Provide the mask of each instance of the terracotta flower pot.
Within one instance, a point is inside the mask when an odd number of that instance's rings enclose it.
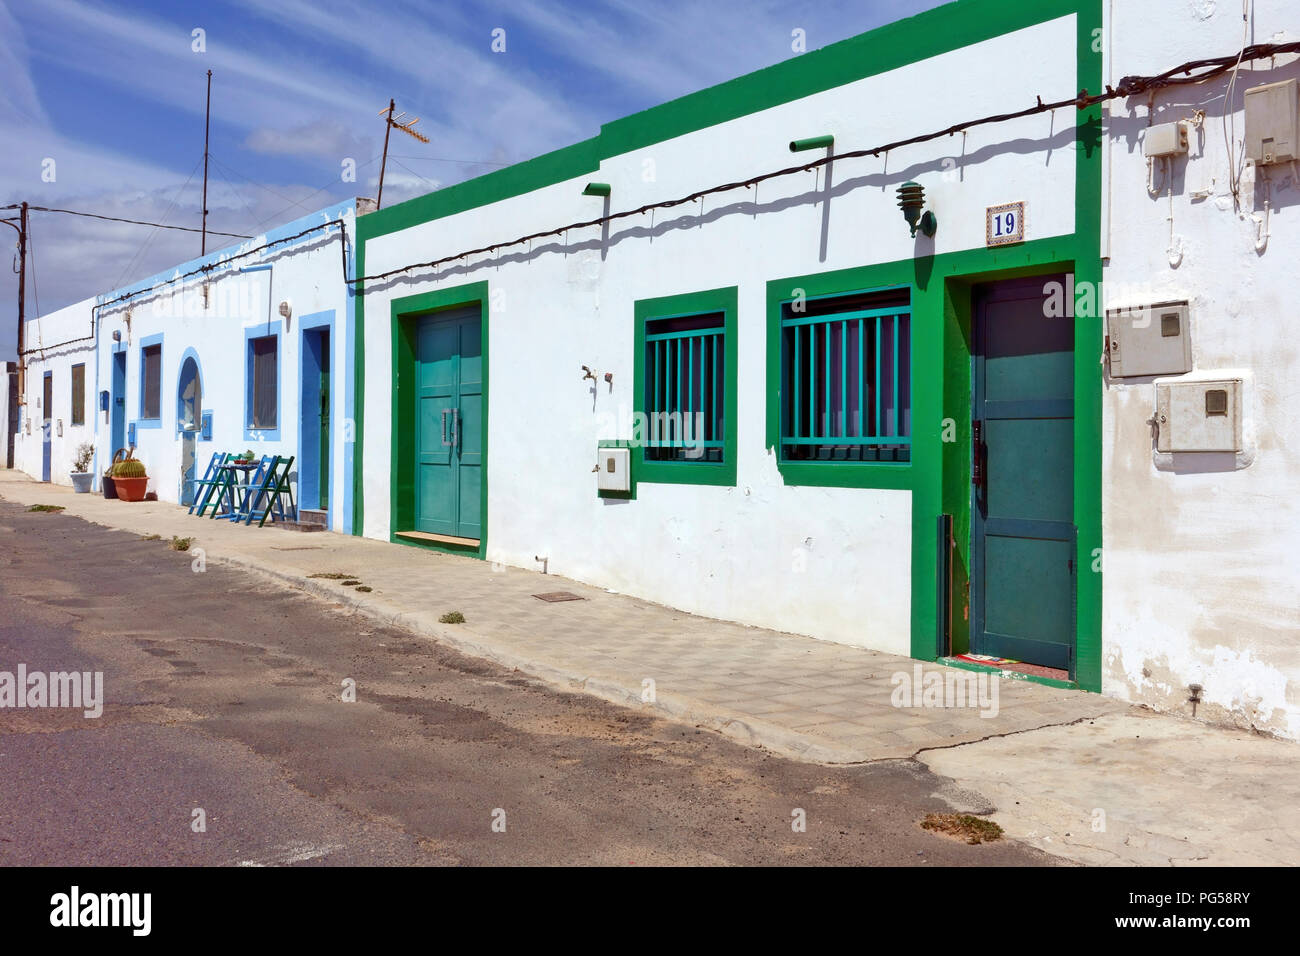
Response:
[[[113,479],[117,497],[122,500],[135,502],[145,500],[148,476],[130,478],[118,476]]]

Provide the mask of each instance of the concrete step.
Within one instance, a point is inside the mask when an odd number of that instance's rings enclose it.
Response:
[[[298,522],[304,524],[315,524],[325,527],[329,524],[327,514],[324,510],[308,509],[300,508],[298,512]]]

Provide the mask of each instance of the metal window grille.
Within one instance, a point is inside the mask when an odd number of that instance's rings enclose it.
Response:
[[[718,463],[722,461],[725,433],[725,317],[722,312],[699,315],[667,317],[647,320],[645,340],[645,411],[647,418],[644,442],[646,460]]]
[[[71,412],[70,419],[72,425],[84,425],[85,421],[85,364],[77,364],[72,366],[71,373]]]
[[[911,426],[910,379],[910,300],[906,289],[880,293],[784,303],[782,315],[782,363],[781,452],[783,460],[810,461],[905,462],[910,460]]]

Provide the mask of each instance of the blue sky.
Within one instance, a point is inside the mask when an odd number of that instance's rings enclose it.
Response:
[[[229,0],[210,2],[0,1],[0,203],[22,201],[180,225],[200,224],[205,71],[213,70],[209,228],[252,235],[343,198],[375,194],[383,132],[379,111],[392,96],[432,141],[427,145],[395,133],[385,180],[385,206],[594,135],[600,124],[794,56],[791,31],[804,30],[808,51],[937,5],[937,0],[789,0],[782,2],[492,0],[430,3],[394,0],[371,4],[317,0]],[[199,235],[34,213],[31,230],[37,276],[28,276],[28,314],[45,313],[198,255]],[[16,275],[0,269],[0,359],[12,358],[15,345]],[[343,160],[355,160],[356,183],[342,181]],[[505,52],[491,50],[495,29],[505,30]],[[203,52],[195,51],[194,30],[203,30]],[[53,159],[54,182],[41,178]],[[208,250],[235,240],[217,239]]]

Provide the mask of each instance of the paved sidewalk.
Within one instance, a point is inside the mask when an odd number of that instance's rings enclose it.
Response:
[[[649,708],[789,757],[824,763],[852,763],[913,756],[919,752],[1127,711],[1126,705],[1094,694],[1052,688],[1021,680],[1000,680],[995,716],[981,716],[992,708],[922,706],[918,687],[914,706],[893,707],[894,675],[937,672],[966,680],[970,673],[887,654],[703,618],[540,572],[494,567],[477,560],[332,533],[305,533],[198,519],[177,506],[160,502],[127,503],[35,482],[18,472],[0,470],[0,496],[21,504],[53,503],[86,520],[144,535],[193,537],[206,559],[249,568],[468,652],[529,673],[562,689],[582,691],[619,704]],[[347,573],[374,590],[364,594],[337,581],[310,577],[322,573]],[[584,600],[547,604],[533,595],[562,589]],[[450,610],[464,613],[465,624],[443,624],[437,619]],[[647,680],[653,682],[654,700],[643,700]]]

